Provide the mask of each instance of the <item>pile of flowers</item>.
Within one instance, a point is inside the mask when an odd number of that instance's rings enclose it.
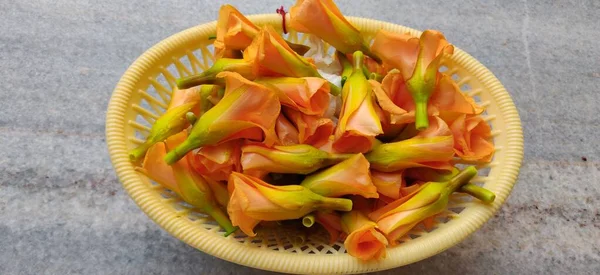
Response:
[[[493,193],[468,181],[478,173],[472,165],[460,171],[453,164],[459,158],[474,163],[489,163],[494,152],[489,126],[479,115],[485,110],[463,93],[452,79],[439,71],[441,59],[453,53],[454,48],[439,31],[426,30],[419,37],[382,30],[375,32],[373,41],[366,41],[362,33],[345,18],[332,0],[298,0],[289,12],[289,28],[310,35],[309,46],[286,41],[272,26],[257,26],[230,5],[221,6],[214,43],[216,60],[212,67],[199,74],[178,79],[167,110],[154,124],[146,141],[130,152],[131,161],[138,165],[137,170],[177,194],[196,209],[213,217],[228,235],[239,229],[248,236],[255,236],[256,227],[271,221],[296,220],[308,227],[317,224],[329,231],[331,243],[342,239],[349,254],[363,260],[385,258],[387,246],[397,245],[400,238],[421,222],[430,224],[435,216],[446,209],[450,194],[457,192],[467,193],[487,203],[494,201]],[[335,55],[328,56],[324,42],[335,48]]]

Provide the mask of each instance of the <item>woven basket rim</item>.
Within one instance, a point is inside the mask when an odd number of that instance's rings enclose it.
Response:
[[[267,270],[291,273],[356,273],[377,271],[405,265],[433,256],[455,245],[482,226],[503,204],[516,182],[523,156],[523,137],[521,124],[517,109],[508,93],[498,79],[482,64],[467,53],[456,47],[452,60],[466,68],[488,88],[500,111],[497,115],[501,115],[505,122],[506,145],[503,149],[505,155],[496,181],[502,181],[502,189],[498,192],[496,201],[490,206],[470,207],[461,214],[460,221],[451,226],[445,227],[443,232],[434,232],[425,238],[415,239],[405,246],[389,249],[387,258],[380,261],[362,262],[346,254],[325,255],[288,253],[246,246],[208,231],[203,228],[186,223],[171,210],[166,209],[160,200],[143,181],[130,162],[128,156],[127,137],[124,132],[127,122],[124,117],[128,110],[135,85],[147,71],[152,69],[161,57],[170,52],[178,45],[201,35],[207,36],[215,33],[216,21],[208,23],[186,29],[161,41],[149,49],[133,62],[119,81],[110,100],[106,117],[106,139],[111,161],[124,188],[137,205],[153,220],[173,236],[206,253],[225,260],[247,266]],[[367,26],[373,30],[384,27],[392,28],[418,35],[419,31],[395,24],[358,17],[346,17],[355,25],[361,27]],[[280,24],[282,18],[276,14],[261,14],[248,16],[250,20],[258,24]]]

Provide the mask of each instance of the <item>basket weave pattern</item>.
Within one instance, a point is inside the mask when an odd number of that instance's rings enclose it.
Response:
[[[185,30],[162,41],[147,51],[130,66],[117,85],[108,107],[106,127],[107,142],[112,162],[124,187],[132,198],[146,214],[169,233],[190,245],[212,255],[232,262],[257,268],[282,272],[299,273],[357,273],[387,269],[412,263],[439,253],[460,242],[484,223],[496,212],[507,197],[516,181],[523,156],[523,140],[520,119],[512,100],[502,85],[490,71],[468,54],[459,49],[450,57],[443,61],[442,72],[451,76],[465,92],[485,108],[484,118],[491,126],[496,152],[491,163],[479,167],[481,173],[471,181],[494,192],[498,196],[492,205],[485,205],[467,196],[456,193],[452,195],[448,210],[436,217],[437,225],[429,231],[419,225],[403,238],[401,245],[389,249],[387,258],[380,261],[362,262],[346,254],[343,243],[328,244],[328,234],[324,231],[317,231],[309,234],[285,227],[263,228],[257,231],[257,237],[251,238],[239,233],[224,237],[221,228],[210,218],[193,210],[173,193],[136,172],[128,157],[128,150],[142,143],[152,124],[166,109],[177,78],[200,72],[210,67],[214,60],[212,53],[212,42],[207,38],[215,33],[216,21]],[[379,29],[420,35],[418,31],[394,24],[362,18],[347,18],[368,37]],[[281,16],[272,14],[249,16],[258,25],[269,24],[281,31]],[[286,37],[293,42],[304,43],[307,36],[292,32]],[[468,164],[458,159],[457,163]]]

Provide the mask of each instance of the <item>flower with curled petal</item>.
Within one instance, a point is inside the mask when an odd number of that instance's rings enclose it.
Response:
[[[331,45],[339,51],[348,54],[357,51],[361,51],[375,59],[380,61],[376,55],[372,54],[360,31],[348,21],[346,19],[332,0],[298,0],[295,5],[290,8],[290,26],[294,29],[300,32],[314,34]]]
[[[190,163],[197,172],[207,178],[217,181],[227,181],[232,171],[242,172],[240,161],[242,140],[232,140],[217,145],[203,146],[190,158]]]
[[[269,173],[304,174],[308,174],[327,166],[333,165],[351,157],[353,155],[345,154],[335,154],[322,151],[312,146],[303,144],[287,146],[274,146],[270,148],[260,144],[249,144],[242,147],[242,154],[241,161],[244,173],[255,171],[263,171]]]
[[[415,106],[415,118],[417,129],[422,130],[428,128],[428,112],[427,108],[429,99],[435,88],[438,84],[440,74],[438,71],[443,54],[452,54],[454,50],[453,46],[447,42],[441,31],[427,30],[423,32],[419,38],[404,34],[395,33],[383,30],[379,30],[376,35],[371,49],[374,53],[381,57],[384,62],[399,70],[403,80]]]
[[[299,144],[298,129],[282,114],[280,114],[277,119],[275,127],[275,131],[277,136],[279,140],[279,145],[283,145],[285,146]]]
[[[254,227],[261,221],[274,221],[296,219],[300,218],[311,212],[316,210],[335,211],[350,211],[352,207],[352,201],[348,199],[334,198],[327,198],[314,193],[308,189],[298,185],[291,185],[279,186],[271,185],[257,178],[239,173],[233,172],[230,177],[228,186],[231,196],[227,210],[233,224],[240,227],[241,230],[249,236],[255,236]]]
[[[294,124],[298,131],[298,139],[300,144],[307,144],[315,147],[319,147],[327,143],[329,138],[334,130],[333,121],[328,118],[312,115],[308,115],[290,108],[283,108],[283,112],[290,120]]]
[[[480,115],[465,115],[463,114],[458,116],[455,120],[451,122],[450,128],[454,136],[454,150],[459,157],[465,160],[471,161],[490,162],[495,150],[493,143],[489,141],[491,137],[491,127],[486,123]]]
[[[253,73],[255,76],[272,77],[282,76],[293,77],[320,77],[320,75],[315,67],[306,59],[294,52],[277,32],[270,26],[265,26],[259,32],[250,45],[244,51],[243,55],[245,62],[253,65]]]
[[[329,197],[338,197],[348,195],[359,195],[366,198],[378,198],[377,188],[373,184],[369,171],[369,163],[363,155],[359,153],[339,163],[328,168],[308,176],[302,181],[301,185],[318,194]]]
[[[371,81],[378,102],[382,109],[388,114],[392,124],[405,124],[414,122],[415,118],[416,106],[412,99],[409,91],[404,80],[398,71],[388,73],[381,84]],[[438,83],[429,99],[427,108],[428,116],[462,114],[478,114],[483,112],[483,108],[479,107],[472,99],[461,92],[459,88],[448,75],[440,74]]]
[[[227,204],[226,197],[223,197],[217,182],[207,180],[200,175],[196,173],[189,163],[192,153],[188,154],[184,157],[171,165],[168,165],[163,159],[168,149],[182,143],[186,138],[186,132],[184,131],[165,140],[167,141],[157,143],[151,147],[145,157],[142,167],[135,169],[158,183],[178,194],[184,201],[203,212],[208,214],[214,218],[220,226],[224,228],[227,236],[237,230],[227,216],[216,203]]]
[[[277,92],[282,105],[299,111],[308,115],[323,115],[329,106],[330,98],[330,84],[324,79],[316,77],[305,77],[301,78],[287,77],[276,77],[274,78],[260,78],[255,81],[261,84],[273,88],[273,90]]]
[[[215,55],[217,58],[226,57],[227,50],[233,50],[242,51],[251,44],[252,40],[258,35],[260,29],[233,6],[227,4],[220,7],[217,23],[217,29],[216,38],[214,42],[215,51]],[[307,46],[286,41],[286,43],[300,55],[306,53],[309,49]]]
[[[381,124],[374,105],[375,104],[371,86],[362,72],[363,62],[364,58],[362,52],[355,52],[353,58],[353,72],[346,81],[342,89],[342,108],[338,124],[335,131],[335,139],[333,143],[334,150],[346,153],[364,153],[369,151],[375,143],[375,137],[383,132]]]
[[[411,194],[403,197],[369,214],[369,218],[377,222],[377,226],[386,236],[389,242],[393,245],[397,244],[399,239],[407,233],[420,222],[427,218],[442,212],[447,206],[450,194],[456,191],[462,186],[466,184],[477,174],[477,170],[471,166],[466,168],[448,181],[444,182],[429,182],[424,184],[417,190]]]
[[[342,214],[341,221],[343,231],[348,235],[344,243],[345,248],[350,255],[365,261],[374,259],[375,261],[386,257],[386,249],[388,242],[385,236],[377,229],[378,225],[363,214],[361,211],[353,210],[353,211]]]
[[[168,164],[172,164],[182,157],[188,152],[196,148],[208,145],[216,145],[231,140],[243,138],[262,141],[269,145],[275,143],[277,139],[275,132],[275,123],[281,108],[277,95],[271,90],[262,85],[255,83],[244,78],[240,74],[229,72],[222,72],[217,76],[225,79],[226,89],[224,97],[212,108],[201,116],[192,128],[188,137],[184,142],[169,152],[165,158]]]
[[[428,167],[449,170],[453,168],[449,161],[450,161],[454,155],[453,144],[454,146],[453,136],[420,137],[416,137],[406,140],[376,145],[372,151],[365,155],[371,164],[372,169],[384,172],[392,172],[414,167]]]

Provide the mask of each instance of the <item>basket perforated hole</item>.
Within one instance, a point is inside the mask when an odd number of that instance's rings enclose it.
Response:
[[[253,239],[252,239],[251,243],[256,244],[262,244],[263,241],[261,240],[263,239],[259,239],[255,238]]]
[[[179,73],[175,64],[171,63],[166,69],[175,79],[182,77]]]
[[[420,237],[421,237],[421,235],[413,234],[409,234],[408,236],[412,239],[416,239]]]
[[[483,102],[482,101],[479,95],[475,95],[472,97],[475,102],[479,103]]]
[[[471,86],[470,85],[466,83],[467,84],[462,84],[464,85],[460,86],[461,91],[466,92],[468,92],[472,90]]]
[[[460,76],[456,73],[455,73],[453,74],[452,74],[451,78],[456,82],[460,80]]]
[[[162,198],[163,197],[165,199],[170,199],[174,197],[170,194],[165,192],[161,192],[160,194]]]
[[[447,215],[442,215],[440,216],[435,218],[435,220],[436,220],[438,224],[444,224],[451,220],[452,218],[451,216]]]
[[[448,71],[448,67],[444,65],[442,65],[441,67],[440,65],[439,72],[443,73],[447,71]]]
[[[486,167],[482,167],[478,168],[478,176],[483,177],[487,177],[489,174],[491,170],[491,167],[487,166]]]
[[[457,214],[459,214],[466,208],[464,207],[451,207],[447,209]]]

